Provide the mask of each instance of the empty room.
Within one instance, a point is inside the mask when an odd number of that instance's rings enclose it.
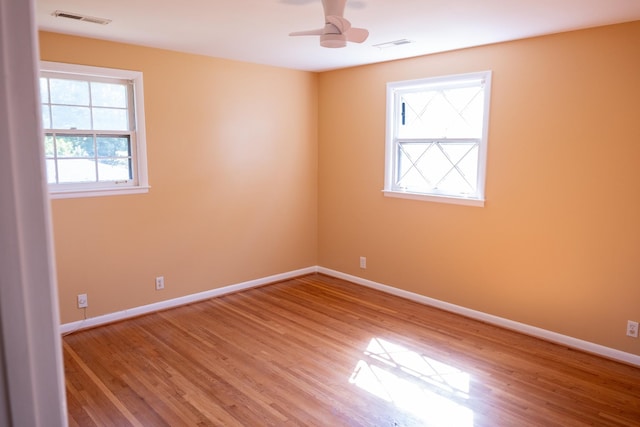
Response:
[[[71,0],[33,0],[34,94],[33,145],[42,169],[0,166],[18,176],[28,171],[43,184],[42,244],[49,252],[51,296],[26,327],[51,313],[50,360],[58,375],[60,425],[85,426],[522,426],[640,426],[640,90],[640,3],[627,1],[485,2],[294,0],[215,2],[78,2]],[[31,407],[13,374],[18,352],[3,355],[7,425],[19,425],[38,411],[36,398]],[[12,230],[24,211],[18,196],[3,188],[3,229]],[[32,300],[12,303],[12,293],[3,294],[2,325],[12,325],[12,313],[33,312]],[[1,262],[7,273],[28,251],[17,248]],[[17,228],[11,248],[39,241]],[[4,347],[15,346],[11,326],[3,332]],[[39,388],[37,368],[30,383]],[[17,200],[15,211],[4,200]]]

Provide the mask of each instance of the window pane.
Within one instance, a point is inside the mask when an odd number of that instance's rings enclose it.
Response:
[[[55,161],[52,159],[47,159],[46,162],[46,166],[47,182],[51,184],[52,183],[56,184],[56,180]]]
[[[128,130],[128,117],[127,110],[110,108],[93,108],[93,129],[100,130],[113,130],[124,131]]]
[[[52,129],[80,129],[87,130],[91,129],[91,124],[90,109],[87,107],[59,106],[51,106],[52,112]]]
[[[400,99],[404,107],[404,121],[398,129],[398,136],[401,138],[412,138],[429,137],[434,138],[443,137],[445,131],[442,125],[444,119],[443,115],[442,98],[438,92],[434,91],[420,91],[420,92],[404,94]]]
[[[482,135],[484,100],[484,89],[481,87],[467,87],[446,91],[445,96],[457,114],[452,114],[447,136],[450,138],[462,138],[466,137],[475,138],[480,138]]]
[[[470,144],[441,144],[443,151],[451,161],[451,168],[445,176],[443,176],[438,186],[440,190],[450,193],[468,194],[475,193],[477,185],[478,144]]]
[[[99,107],[108,107],[127,108],[127,89],[125,85],[93,82],[91,84],[92,105]]]
[[[59,183],[96,182],[96,164],[93,160],[83,159],[59,159],[58,163]]]
[[[44,105],[43,103],[42,108],[42,124],[44,129],[49,129],[51,128],[50,115],[50,106],[48,105]]]
[[[478,150],[479,144],[475,142],[435,142],[431,143],[401,143],[398,147],[398,173],[396,181],[398,186],[409,190],[443,192],[450,194],[471,194],[475,192],[477,187],[477,172]]]
[[[129,159],[105,159],[98,162],[98,173],[99,181],[125,181],[131,179],[131,168]]]
[[[478,169],[478,161],[479,145],[475,145],[468,153],[458,164],[458,167],[465,178],[470,183],[473,188],[473,192],[477,189]]]
[[[409,163],[402,164],[403,169],[398,177],[397,186],[401,188],[405,188],[411,190],[422,189],[426,187],[429,188],[431,187],[427,181],[426,181],[425,177],[421,175],[419,170]]]
[[[60,104],[84,106],[89,106],[89,84],[85,81],[60,79],[50,79],[51,103]]]
[[[51,103],[54,104],[79,105],[89,105],[89,83],[78,80],[49,79],[49,89],[51,92]]]
[[[426,177],[418,167],[421,159],[433,148],[433,144],[410,144],[400,144],[398,148],[398,168],[397,185],[404,188],[411,189],[422,188],[426,186],[430,188],[432,186]]]
[[[101,157],[129,157],[131,154],[130,150],[129,137],[98,137],[96,140],[98,156]]]
[[[438,184],[438,190],[444,192],[448,194],[458,194],[462,195],[467,194],[473,194],[475,191],[475,189],[468,181],[464,180],[462,176],[453,171],[445,176]]]
[[[50,134],[46,134],[44,138],[44,142],[45,154],[46,157],[53,157],[55,152],[54,145],[54,139],[52,135]]]
[[[483,121],[483,87],[465,87],[461,88],[438,90],[431,90],[402,94],[400,100],[404,107],[404,123],[400,124],[397,135],[401,138],[477,138],[481,137]]]
[[[41,102],[44,103],[48,103],[49,101],[48,87],[48,83],[46,78],[40,78],[39,81]]]
[[[95,155],[95,151],[92,136],[59,135],[57,135],[55,140],[57,151],[57,157],[82,157],[93,158]]]
[[[425,176],[429,183],[431,188],[436,189],[438,188],[438,183],[446,173],[450,170],[452,166],[441,149],[436,143],[424,156],[423,155],[420,159],[417,166],[421,173]]]
[[[414,93],[408,93],[400,95],[400,101],[402,106],[400,113],[404,114],[403,120],[399,121],[398,134],[399,138],[410,138],[428,134],[427,130],[422,130],[426,125],[423,119],[426,121],[425,113],[427,108],[437,95],[436,91],[422,91]]]

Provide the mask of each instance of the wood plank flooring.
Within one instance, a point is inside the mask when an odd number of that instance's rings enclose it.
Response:
[[[640,369],[607,360],[322,275],[311,275],[67,335],[63,343],[70,426],[453,426],[457,427],[504,426],[640,426]]]

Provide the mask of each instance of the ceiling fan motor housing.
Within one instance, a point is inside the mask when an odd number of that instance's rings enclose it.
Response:
[[[346,35],[342,34],[324,34],[320,36],[320,43],[322,47],[331,48],[341,48],[347,46],[347,39]]]

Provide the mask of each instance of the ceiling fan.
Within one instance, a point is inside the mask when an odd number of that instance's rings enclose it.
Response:
[[[343,17],[346,3],[347,0],[322,0],[325,17],[325,24],[324,28],[312,30],[293,32],[288,35],[293,36],[299,36],[316,35],[320,36],[320,44],[322,47],[333,48],[345,47],[348,42],[362,43],[367,39],[369,32],[365,29],[352,27],[350,22]]]

